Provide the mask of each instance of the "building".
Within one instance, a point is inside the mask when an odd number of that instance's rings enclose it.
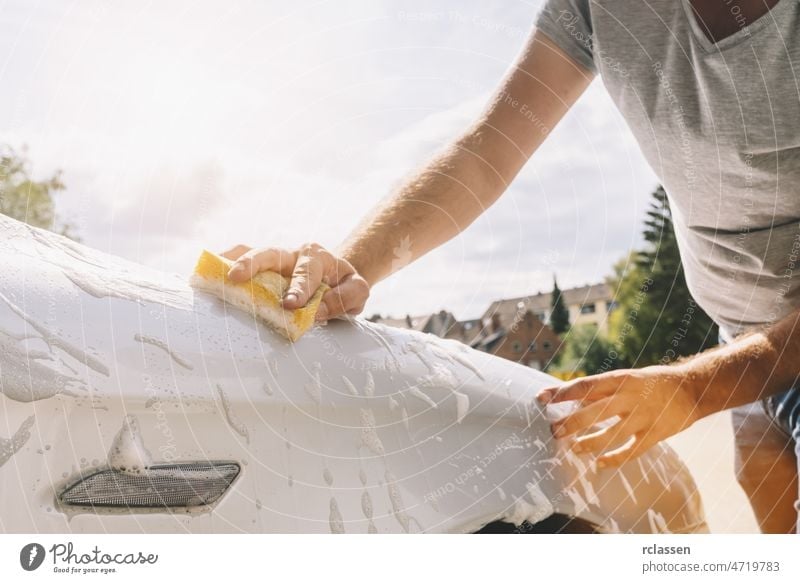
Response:
[[[452,313],[444,310],[430,315],[400,318],[384,318],[377,315],[371,317],[370,321],[396,327],[410,329],[433,334],[443,338],[454,339],[480,350],[538,369],[543,369],[556,353],[561,343],[557,334],[533,314],[530,310],[515,321],[503,322],[498,315],[486,321],[479,319],[458,321]]]
[[[474,338],[469,344],[474,348],[540,370],[544,369],[558,351],[561,345],[561,341],[558,335],[547,325],[538,318],[532,311],[528,310],[512,320],[504,322],[499,315],[495,314],[488,320],[488,324],[482,321],[481,333]]]
[[[601,283],[562,290],[562,294],[569,313],[570,326],[592,325],[596,326],[602,331],[607,331],[608,315],[616,306],[611,288],[605,283]],[[485,322],[489,322],[494,315],[498,315],[502,324],[506,324],[522,317],[525,312],[530,311],[544,323],[548,323],[552,304],[552,292],[540,293],[534,295],[498,300],[492,303],[481,318]]]
[[[548,325],[552,301],[552,293],[539,293],[533,295],[494,301],[480,319],[458,321],[451,312],[445,310],[427,315],[415,317],[408,315],[404,318],[384,318],[378,315],[372,316],[370,321],[432,334],[444,338],[456,339],[476,349],[502,357],[536,369],[544,369],[561,347],[561,339]],[[571,326],[591,325],[606,331],[608,315],[615,307],[610,287],[604,283],[562,290],[562,294],[567,307]]]
[[[432,334],[444,338],[459,337],[461,328],[460,324],[452,313],[443,310],[439,312],[422,316],[415,316],[407,315],[403,318],[384,318],[377,314],[369,318],[370,321],[390,326],[409,329]]]

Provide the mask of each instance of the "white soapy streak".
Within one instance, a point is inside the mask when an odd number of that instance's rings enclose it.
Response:
[[[138,333],[134,335],[134,340],[138,342],[156,347],[164,351],[178,365],[188,370],[193,370],[193,364],[178,354],[169,347],[167,343],[155,337],[147,336]]]
[[[227,395],[220,384],[216,384],[216,387],[225,417],[230,427],[238,434],[243,437],[249,446],[250,441],[249,430],[239,419],[233,410]]]
[[[26,444],[30,437],[30,430],[33,425],[35,417],[32,415],[25,419],[15,433],[9,439],[0,438],[0,468],[16,453]]]
[[[84,364],[96,372],[105,376],[110,376],[109,368],[103,363],[96,358],[65,340],[61,338],[45,326],[40,324],[26,313],[9,299],[0,291],[0,298],[9,308],[13,312],[22,319],[41,336],[41,338],[50,348],[54,347],[58,348],[76,360]]]
[[[331,497],[330,500],[329,527],[332,534],[345,534],[345,528],[343,518],[338,506],[338,504],[335,498]]]

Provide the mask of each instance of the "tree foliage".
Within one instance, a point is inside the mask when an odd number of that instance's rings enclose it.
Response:
[[[569,328],[569,313],[564,301],[563,295],[558,286],[556,279],[554,277],[554,286],[551,298],[551,311],[549,321],[550,327],[558,334],[564,334]]]
[[[609,337],[615,347],[620,366],[644,366],[673,361],[682,356],[694,354],[716,344],[717,336],[716,326],[691,297],[686,283],[666,192],[659,186],[653,194],[645,225],[644,236],[646,247],[643,251],[635,252],[615,266],[615,272],[608,282],[615,291],[617,307],[610,317]]]
[[[18,152],[9,146],[0,146],[0,213],[1,213],[34,226],[54,231],[72,237],[72,227],[59,219],[56,212],[54,194],[64,189],[60,171],[42,180],[32,179],[25,150]]]
[[[599,332],[597,327],[593,325],[578,325],[570,328],[558,353],[557,363],[547,372],[560,373],[568,378],[575,374],[596,374],[619,368],[618,363],[614,356],[614,349],[613,345],[606,336]]]

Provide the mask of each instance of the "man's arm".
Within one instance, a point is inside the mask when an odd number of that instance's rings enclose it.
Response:
[[[392,273],[395,250],[408,241],[411,261],[446,242],[465,229],[499,198],[522,167],[589,84],[593,75],[574,63],[551,41],[541,33],[534,33],[513,67],[509,71],[482,115],[465,133],[405,183],[400,190],[371,214],[350,236],[341,248],[341,254],[373,285]]]
[[[557,387],[544,389],[537,398],[541,404],[578,400],[582,403],[576,411],[553,424],[553,434],[559,438],[578,434],[571,447],[578,452],[604,452],[598,459],[599,465],[616,465],[639,455],[657,443],[688,427],[697,420],[713,413],[755,401],[788,389],[797,382],[800,369],[800,309],[762,331],[748,335],[726,346],[710,350],[672,365],[609,372],[576,380]],[[615,424],[590,434],[584,434],[596,423],[616,417],[620,418]]]
[[[358,313],[363,309],[371,287],[398,269],[444,243],[462,231],[499,198],[520,169],[591,82],[593,74],[576,63],[543,34],[534,32],[482,115],[464,134],[404,183],[402,187],[364,219],[335,254],[316,244],[309,244],[292,251],[274,248],[254,249],[240,245],[224,254],[236,262],[229,276],[235,280],[245,280],[259,271],[273,269],[293,278],[282,304],[289,309],[303,306],[324,280],[331,286],[320,307],[318,319],[323,320],[341,315]],[[401,264],[395,261],[395,251],[403,248],[405,261]]]

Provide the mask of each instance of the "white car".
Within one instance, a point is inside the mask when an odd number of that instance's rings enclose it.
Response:
[[[218,532],[339,533],[539,531],[537,524],[564,525],[574,518],[600,532],[704,532],[706,528],[699,496],[691,476],[673,451],[663,444],[618,469],[598,470],[591,458],[571,453],[551,438],[548,417],[564,414],[566,406],[541,411],[533,396],[555,380],[540,372],[429,335],[375,325],[358,319],[317,328],[292,345],[247,314],[188,287],[186,279],[153,271],[0,216],[0,509],[0,531],[54,533],[129,532]]]

